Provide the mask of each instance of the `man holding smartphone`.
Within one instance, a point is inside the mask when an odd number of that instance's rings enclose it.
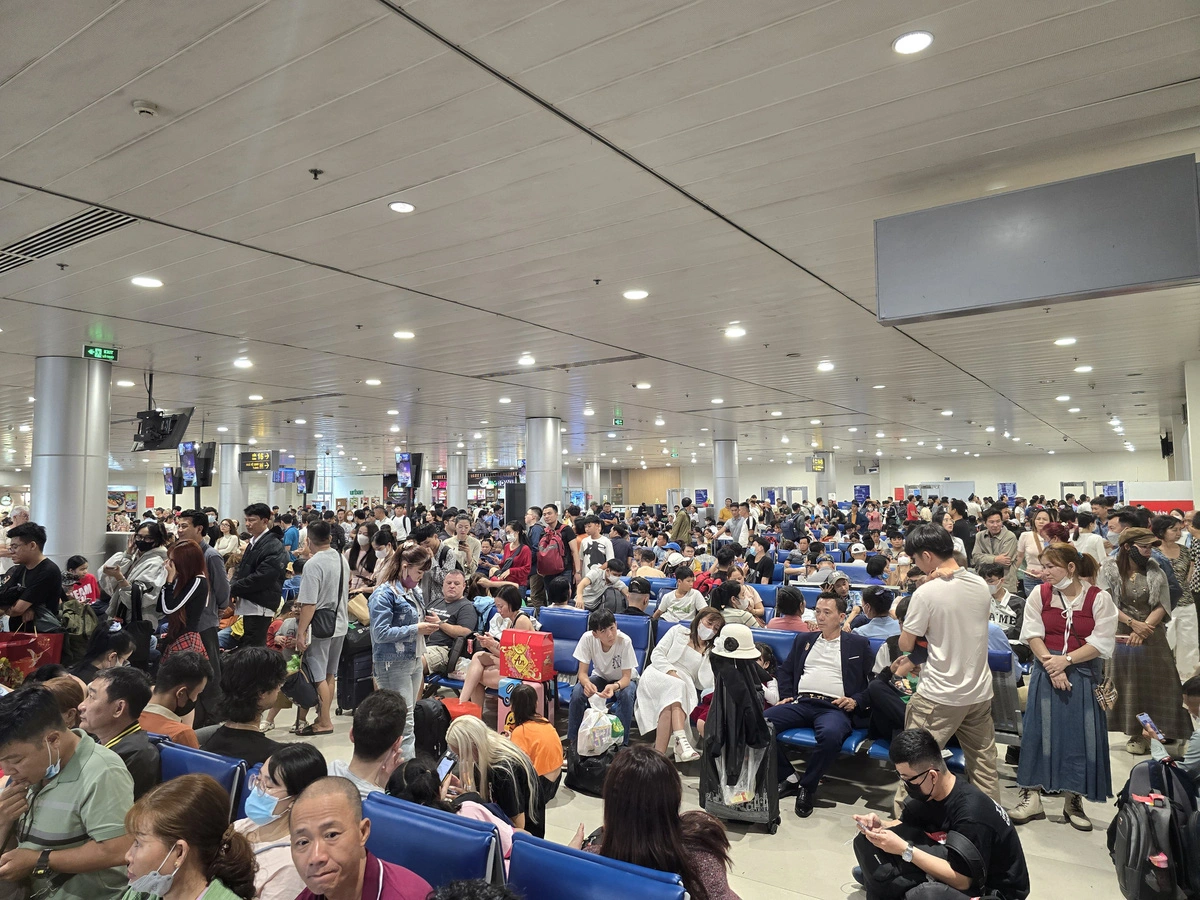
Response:
[[[465,577],[462,571],[452,570],[445,573],[440,597],[432,598],[426,607],[426,611],[435,615],[441,620],[440,629],[425,637],[425,674],[446,674],[451,653],[456,640],[472,633],[478,622],[478,614],[471,600],[465,598]]]

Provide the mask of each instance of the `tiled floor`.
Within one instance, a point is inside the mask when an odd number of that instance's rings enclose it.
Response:
[[[793,813],[794,802],[790,797],[781,804],[782,825],[776,835],[768,835],[763,827],[728,823],[733,863],[730,884],[743,900],[788,900],[792,898],[861,898],[865,896],[849,875],[855,859],[849,842],[856,832],[850,815],[871,810],[887,816],[896,784],[886,766],[863,758],[840,760],[825,781],[813,815],[803,820]],[[1114,811],[1112,805],[1085,804],[1096,829],[1086,835],[1074,830],[1061,819],[1061,800],[1050,797],[1046,803],[1047,819],[1022,826],[1019,831],[1032,878],[1032,898],[1085,896],[1097,900],[1121,897],[1105,845],[1105,831]],[[548,810],[547,839],[565,844],[582,822],[588,833],[602,823],[601,800],[576,793],[562,786]],[[335,717],[335,734],[311,739],[328,759],[349,758],[349,716]],[[1114,792],[1120,789],[1137,759],[1128,755],[1113,734],[1112,766]],[[685,806],[697,807],[698,763],[683,766]],[[1017,794],[1012,767],[1000,764],[1004,806],[1015,806]],[[291,738],[281,727],[270,735],[278,741]],[[289,712],[280,715],[280,725],[286,728]]]

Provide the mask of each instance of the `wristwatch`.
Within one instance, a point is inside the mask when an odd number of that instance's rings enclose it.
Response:
[[[1073,661],[1070,655],[1071,654],[1066,654],[1064,658],[1065,658],[1068,664],[1069,665],[1073,665]]]
[[[911,863],[913,859],[914,847],[913,843],[909,842],[902,853],[902,860],[907,863]]]
[[[31,874],[34,877],[44,878],[52,874],[49,864],[50,849],[46,849],[41,852]]]

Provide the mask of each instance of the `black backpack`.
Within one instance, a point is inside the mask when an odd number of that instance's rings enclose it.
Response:
[[[601,796],[604,782],[608,769],[620,748],[614,746],[598,756],[580,756],[573,745],[568,751],[568,764],[565,780],[566,786],[576,791],[597,797]]]
[[[788,516],[781,521],[780,532],[783,539],[794,541],[797,539],[796,526],[796,516]]]
[[[1133,766],[1129,780],[1116,799],[1117,813],[1107,831],[1108,848],[1113,861],[1122,895],[1130,900],[1200,898],[1200,817],[1196,805],[1197,787],[1189,776],[1172,763],[1151,759]]]
[[[594,606],[587,607],[589,612],[601,609],[607,609],[615,614],[624,614],[627,609],[627,602],[625,594],[616,585],[608,585],[598,598]]]
[[[415,749],[418,754],[423,754],[434,759],[440,758],[447,750],[446,736],[451,720],[450,712],[438,697],[432,697],[417,701],[413,710],[413,722]]]

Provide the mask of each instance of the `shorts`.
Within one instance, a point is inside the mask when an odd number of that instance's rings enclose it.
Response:
[[[428,670],[430,674],[447,674],[449,659],[452,648],[444,646],[434,646],[426,645],[424,659]]]
[[[310,676],[315,680],[331,679],[335,676],[342,651],[345,635],[321,639],[313,639],[309,647],[305,650],[304,657]]]

